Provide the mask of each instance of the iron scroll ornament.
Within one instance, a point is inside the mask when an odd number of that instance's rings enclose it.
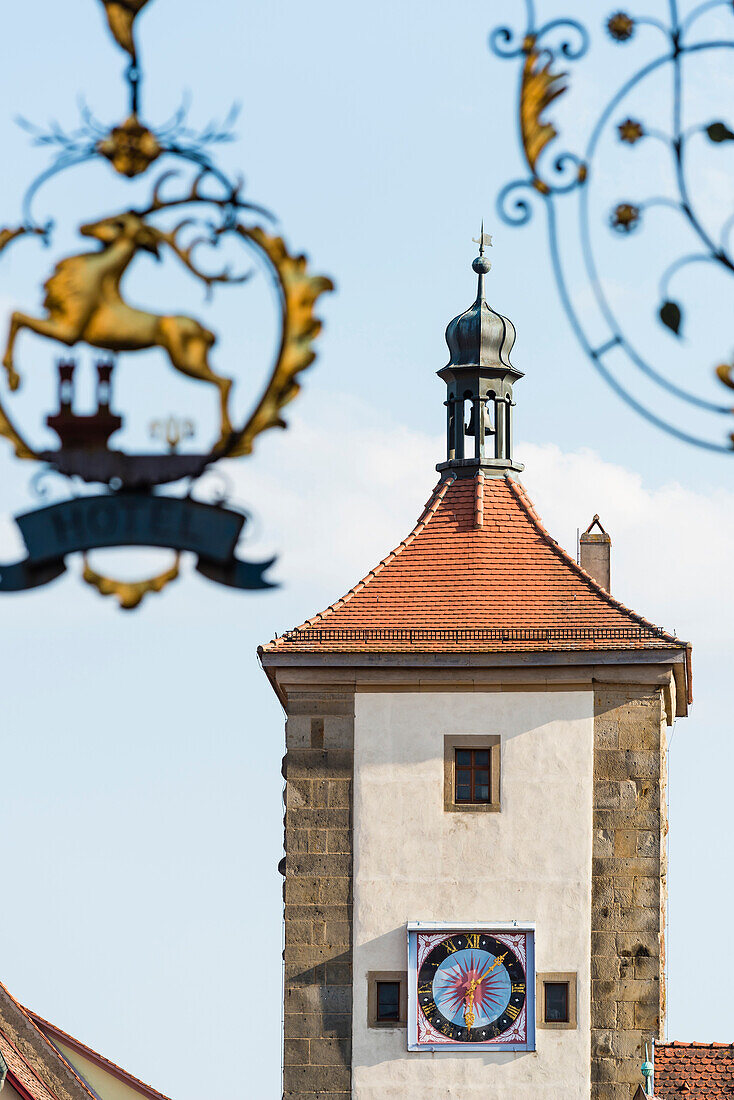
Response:
[[[680,16],[677,0],[668,0],[669,21],[617,11],[606,19],[606,32],[619,45],[632,40],[641,28],[653,27],[664,36],[664,50],[644,63],[616,89],[593,122],[583,154],[547,149],[560,135],[546,114],[557,99],[569,90],[567,65],[582,60],[592,42],[587,28],[575,19],[556,18],[539,25],[534,0],[525,0],[525,28],[521,34],[507,26],[496,27],[489,37],[490,49],[501,58],[520,62],[518,105],[520,142],[529,175],[504,185],[496,202],[503,222],[515,228],[529,223],[533,215],[533,196],[542,202],[546,215],[551,264],[564,310],[583,350],[614,393],[649,422],[681,441],[721,454],[734,451],[734,432],[725,443],[717,429],[708,436],[694,434],[638,399],[608,361],[611,352],[622,352],[631,368],[680,403],[683,410],[694,408],[719,421],[734,414],[731,403],[708,399],[695,390],[678,384],[640,352],[610,302],[592,240],[592,183],[601,140],[615,124],[617,140],[630,148],[649,137],[663,142],[671,158],[676,197],[658,196],[636,200],[620,199],[607,214],[611,230],[625,236],[641,225],[647,208],[664,205],[682,219],[697,241],[696,250],[676,257],[662,272],[657,317],[669,336],[681,338],[684,310],[681,301],[670,293],[671,281],[682,268],[699,263],[713,264],[728,275],[734,274],[734,258],[727,241],[734,226],[734,215],[722,224],[717,241],[706,228],[686,176],[686,154],[691,137],[703,133],[713,145],[734,141],[734,133],[727,123],[719,120],[685,129],[683,125],[683,62],[686,56],[734,49],[734,39],[694,39],[690,33],[702,16],[716,8],[734,8],[730,0],[704,0],[685,17]],[[648,77],[669,65],[672,69],[672,125],[668,133],[648,127],[643,119],[621,115],[623,101]],[[573,296],[564,261],[559,223],[571,202],[576,202],[575,214],[585,279],[592,292],[605,331],[601,338],[592,337],[588,318]],[[718,382],[734,390],[734,364],[725,362],[712,369]]]
[[[250,455],[257,435],[273,427],[285,427],[282,410],[299,392],[298,375],[315,360],[314,343],[321,326],[314,309],[319,296],[334,287],[329,278],[311,273],[304,255],[290,252],[267,209],[244,199],[242,180],[232,180],[218,165],[212,151],[219,142],[231,140],[232,110],[222,126],[213,123],[198,134],[187,127],[185,107],[163,126],[151,127],[141,117],[142,70],[136,38],[136,19],[151,0],[101,0],[113,40],[127,55],[128,114],[122,123],[104,127],[83,105],[81,128],[67,134],[55,123],[48,132],[21,120],[37,144],[52,150],[51,164],[28,186],[20,224],[0,230],[0,260],[8,247],[25,236],[53,244],[54,222],[37,218],[35,207],[45,183],[96,158],[126,181],[142,176],[162,157],[178,166],[158,174],[146,203],[85,222],[78,230],[93,246],[59,258],[45,282],[42,310],[11,313],[0,373],[0,434],[8,440],[18,458],[34,460],[66,480],[73,493],[68,501],[17,518],[29,554],[26,560],[0,567],[0,592],[17,591],[47,583],[65,570],[65,554],[82,553],[84,582],[129,609],[178,578],[182,551],[198,553],[198,571],[215,581],[243,590],[273,587],[263,574],[273,562],[241,562],[230,543],[191,545],[187,527],[221,529],[224,516],[238,538],[247,516],[224,508],[226,497],[209,505],[191,496],[198,479],[220,459]],[[178,453],[179,432],[166,453],[132,454],[107,445],[124,420],[110,407],[114,359],[97,361],[97,412],[83,417],[73,410],[75,360],[59,360],[59,410],[45,419],[62,443],[56,451],[35,448],[17,423],[12,403],[26,370],[16,359],[16,339],[25,329],[70,348],[82,344],[113,355],[159,348],[176,371],[217,388],[219,400],[219,434],[209,451]],[[203,248],[213,257],[225,241],[239,243],[272,278],[278,301],[278,345],[270,372],[244,422],[233,423],[229,400],[234,381],[214,365],[210,354],[218,338],[205,323],[183,313],[164,315],[130,305],[120,284],[127,269],[141,252],[172,255],[210,293],[217,284],[246,284],[252,272],[247,265],[234,274],[226,267],[215,271],[199,262]],[[140,581],[121,581],[98,572],[88,560],[88,552],[105,546],[169,546],[174,553],[172,566]],[[185,216],[169,229],[157,220],[175,206]],[[163,496],[159,486],[186,481],[185,496]],[[105,487],[102,496],[83,495],[78,483]],[[127,525],[133,502],[141,519],[134,531]],[[56,536],[69,524],[76,534],[69,544]],[[172,519],[163,536],[156,526],[162,515]],[[26,537],[45,521],[45,538]]]

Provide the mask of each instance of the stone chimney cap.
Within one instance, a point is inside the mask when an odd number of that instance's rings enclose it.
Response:
[[[598,515],[594,516],[589,526],[579,538],[579,563],[605,591],[610,592],[610,572],[611,538],[602,525]]]
[[[580,537],[580,541],[585,542],[607,542],[611,544],[611,538],[602,525],[598,514],[595,514],[590,524]],[[598,531],[594,532],[594,527],[598,527]]]

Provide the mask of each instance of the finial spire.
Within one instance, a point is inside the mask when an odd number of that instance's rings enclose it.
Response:
[[[480,238],[472,238],[473,243],[479,244],[479,252],[480,256],[484,256],[484,250],[485,246],[492,246],[492,238],[490,234],[485,234],[484,229],[484,224],[482,218],[480,234]]]
[[[479,245],[479,254],[473,262],[472,267],[474,271],[478,274],[478,283],[477,302],[485,301],[484,277],[491,269],[491,262],[484,255],[484,248],[492,246],[492,239],[491,235],[484,232],[484,224],[482,218],[480,236],[471,240]]]

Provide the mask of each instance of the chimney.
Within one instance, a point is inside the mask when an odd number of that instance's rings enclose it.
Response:
[[[610,561],[611,539],[600,523],[599,516],[595,515],[591,523],[581,536],[579,541],[580,555],[580,564],[584,570],[592,576],[602,588],[610,592]]]

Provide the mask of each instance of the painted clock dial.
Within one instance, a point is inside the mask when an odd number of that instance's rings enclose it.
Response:
[[[450,1041],[465,1044],[484,1044],[498,1039],[513,1029],[525,1005],[527,990],[527,978],[520,952],[486,932],[464,932],[447,935],[434,944],[422,960],[417,977],[417,1008],[433,1030]]]

